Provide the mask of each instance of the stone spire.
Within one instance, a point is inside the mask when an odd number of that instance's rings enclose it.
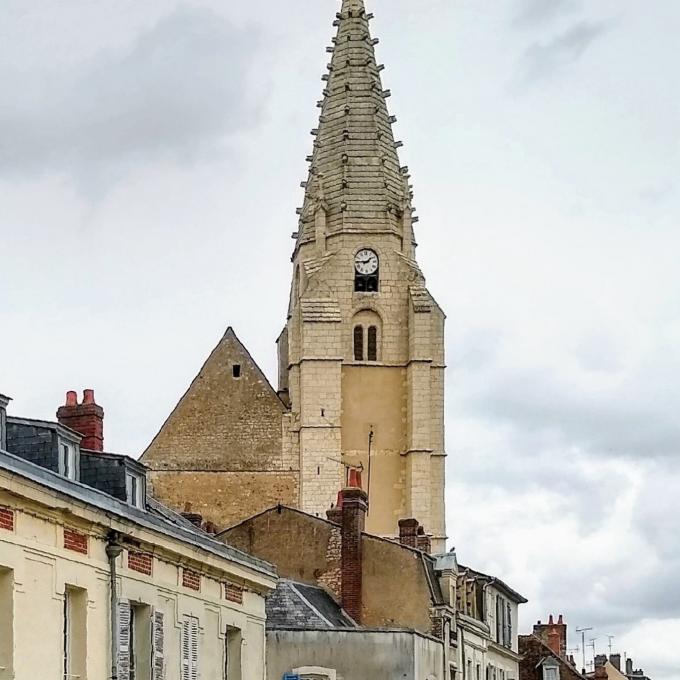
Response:
[[[392,124],[396,119],[388,114],[386,100],[390,93],[383,89],[380,76],[383,67],[376,63],[374,46],[379,41],[370,37],[369,25],[372,15],[365,12],[364,0],[343,0],[341,11],[336,16],[337,35],[328,51],[332,56],[324,82],[323,99],[317,104],[321,109],[319,127],[312,131],[315,149],[309,158],[310,170],[307,182],[303,182],[305,194],[297,237],[297,247],[318,237],[320,220],[326,235],[340,232],[391,231],[401,234],[410,229],[411,208],[407,169],[400,166],[397,149],[401,144],[393,139]]]

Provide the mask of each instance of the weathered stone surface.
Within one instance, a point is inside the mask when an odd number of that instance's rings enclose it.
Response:
[[[279,503],[296,506],[298,502],[298,472],[183,472],[162,471],[149,473],[154,495],[168,505],[179,511],[183,510],[187,502],[191,503],[192,512],[202,515],[204,521],[212,521],[217,527],[219,531],[241,520],[246,515],[254,514]]]

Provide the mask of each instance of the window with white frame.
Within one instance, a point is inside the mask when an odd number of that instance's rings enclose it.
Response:
[[[559,665],[554,659],[550,658],[545,661],[543,665],[543,680],[560,680],[560,672]]]
[[[144,494],[144,483],[141,476],[128,471],[126,473],[126,488],[127,502],[134,507],[143,508]]]
[[[84,677],[86,670],[87,651],[86,646],[87,635],[86,631],[87,601],[87,592],[82,589],[69,586],[65,589],[63,603],[62,640],[62,662],[63,680]]]
[[[59,445],[59,472],[66,478],[73,480],[77,479],[77,470],[76,447],[74,443],[63,440],[60,440]]]
[[[224,651],[224,680],[242,680],[241,650],[242,640],[242,633],[240,629],[231,627],[227,627],[225,636]]]

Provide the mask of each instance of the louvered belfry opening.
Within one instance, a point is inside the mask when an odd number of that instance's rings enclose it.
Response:
[[[400,166],[397,149],[402,144],[394,140],[392,124],[397,119],[389,115],[386,100],[391,93],[383,88],[380,74],[384,67],[376,62],[374,46],[379,42],[371,37],[369,25],[373,15],[366,12],[363,0],[344,0],[334,23],[338,30],[332,45],[326,49],[332,55],[324,81],[323,99],[317,103],[321,111],[318,128],[312,131],[314,141],[308,180],[303,183],[305,194],[297,237],[298,245],[315,239],[316,216],[319,207],[323,206],[327,233],[359,230],[369,232],[400,231],[399,218],[410,204],[407,169]],[[377,290],[377,276],[365,283],[366,290]]]
[[[354,347],[354,357],[355,361],[363,361],[364,357],[364,333],[362,325],[358,325],[354,327],[353,339]]]
[[[367,360],[374,362],[378,360],[378,332],[376,326],[369,326],[367,334]]]

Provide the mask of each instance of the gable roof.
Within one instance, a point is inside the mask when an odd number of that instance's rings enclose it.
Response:
[[[202,445],[213,447],[212,455],[220,451],[237,458],[241,455],[247,456],[249,440],[237,425],[247,414],[248,408],[258,408],[251,416],[262,424],[266,420],[262,409],[267,409],[270,415],[286,413],[287,408],[265,375],[230,326],[226,331],[184,393],[166,419],[142,455],[141,460],[153,469],[172,469],[177,466],[167,461],[189,457],[196,464],[200,458]],[[245,394],[235,389],[249,378],[249,372],[254,378],[254,389],[267,398],[264,404],[251,398],[252,390]],[[177,437],[173,429],[189,418],[193,419],[190,436]],[[241,363],[245,362],[240,379],[231,381],[232,365],[224,363],[228,358]],[[215,431],[222,440],[216,442]],[[228,450],[241,447],[242,451]],[[276,423],[277,435],[280,426]],[[197,418],[197,411],[203,417]],[[227,422],[231,417],[233,424]]]

